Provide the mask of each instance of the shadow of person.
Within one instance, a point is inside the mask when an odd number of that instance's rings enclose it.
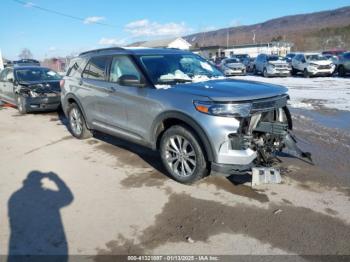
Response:
[[[37,171],[31,171],[23,182],[23,187],[14,193],[10,198],[8,204],[8,210],[11,233],[10,233],[8,262],[19,261],[68,261],[68,245],[60,213],[60,208],[69,205],[73,200],[73,194],[64,182],[54,173],[44,173]],[[43,179],[47,179],[54,183],[57,190],[47,189],[43,187]]]

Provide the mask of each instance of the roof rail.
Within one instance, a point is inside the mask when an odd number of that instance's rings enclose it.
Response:
[[[84,55],[91,53],[96,53],[106,51],[110,51],[117,50],[115,51],[121,50],[119,51],[124,50],[125,50],[124,48],[120,47],[111,47],[109,48],[105,48],[92,50],[83,52],[79,54],[79,56]]]

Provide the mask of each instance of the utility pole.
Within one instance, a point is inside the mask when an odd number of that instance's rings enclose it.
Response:
[[[227,50],[229,47],[229,28],[227,28]]]

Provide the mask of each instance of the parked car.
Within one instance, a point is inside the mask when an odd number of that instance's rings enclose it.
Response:
[[[13,65],[20,66],[40,66],[40,62],[36,60],[32,59],[20,59],[22,60],[13,61]]]
[[[79,139],[90,138],[94,129],[158,150],[165,168],[174,179],[183,183],[189,183],[208,175],[211,170],[225,175],[240,174],[250,171],[253,167],[270,166],[275,153],[281,150],[285,146],[296,146],[291,137],[292,120],[287,105],[288,96],[284,87],[249,81],[225,79],[222,73],[204,59],[190,52],[172,49],[134,49],[110,48],[85,52],[70,63],[69,68],[62,84],[62,107],[69,121],[69,127],[73,136]]]
[[[304,77],[317,76],[331,76],[334,72],[336,67],[334,63],[324,56],[318,53],[302,53],[295,56],[292,61],[292,74],[297,74],[295,73],[302,72],[304,75]]]
[[[331,61],[332,61],[332,62],[336,67],[339,61],[339,57],[335,55],[328,54],[324,54],[326,55],[322,55],[325,57]]]
[[[338,56],[338,57],[347,51],[344,49],[335,49],[333,50],[327,50],[322,52],[322,55],[329,55]]]
[[[244,64],[237,58],[227,58],[222,60],[219,67],[221,71],[225,74],[225,76],[244,75],[246,74],[246,68]]]
[[[240,62],[246,66],[247,66],[250,60],[250,56],[247,54],[235,54],[230,57],[232,58],[236,58],[240,60]]]
[[[275,55],[259,54],[255,61],[254,68],[254,73],[257,74],[262,73],[264,77],[277,76],[290,76],[291,72],[291,67],[284,57],[279,56]]]
[[[338,64],[338,72],[339,76],[343,77],[346,76],[347,73],[350,73],[350,52],[348,52],[341,55]]]
[[[29,112],[40,111],[57,110],[60,105],[60,83],[61,77],[54,71],[45,67],[33,66],[16,66],[14,67],[8,67],[1,71],[0,78],[0,99],[16,106],[21,114],[25,114]]]

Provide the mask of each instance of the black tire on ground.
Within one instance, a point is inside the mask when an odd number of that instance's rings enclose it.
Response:
[[[77,138],[82,140],[85,139],[92,137],[92,133],[87,127],[86,122],[81,110],[77,104],[76,103],[72,103],[71,105],[70,103],[68,110],[67,109],[68,115],[68,117],[69,129],[72,135]],[[81,125],[79,129],[77,125]]]
[[[18,94],[17,93],[16,100],[16,105],[18,110],[20,114],[24,114],[23,115],[28,113],[28,111],[26,105],[26,101],[24,97],[22,95]]]
[[[267,70],[265,67],[263,71],[263,76],[266,78],[270,77],[269,76],[267,72]]]
[[[253,68],[253,75],[258,75],[258,72],[255,65]]]
[[[292,76],[296,76],[297,74],[297,70],[296,69],[292,67],[292,71],[291,72]]]
[[[345,77],[346,74],[345,69],[343,66],[339,66],[338,71],[339,76],[341,77]]]
[[[310,78],[310,75],[307,69],[305,68],[303,73],[305,78]]]
[[[208,175],[209,173],[208,163],[205,156],[205,153],[199,141],[200,141],[195,133],[185,126],[180,125],[176,125],[171,127],[165,131],[161,138],[160,145],[160,155],[164,166],[171,177],[175,180],[181,183],[185,184],[189,184],[194,182]],[[180,174],[184,167],[186,171],[186,165],[181,165],[181,161],[176,160],[178,156],[183,153],[175,153],[177,152],[194,152],[195,156],[191,156],[191,160],[196,163],[190,166],[194,171],[186,176]],[[185,143],[183,140],[181,147],[179,141],[180,140],[176,140],[176,136],[186,140],[190,144],[184,148]],[[182,150],[177,151],[172,145],[171,141],[176,142],[176,147],[180,148],[183,147]],[[176,158],[175,160],[171,161],[172,158]],[[173,163],[171,165],[169,161]]]

